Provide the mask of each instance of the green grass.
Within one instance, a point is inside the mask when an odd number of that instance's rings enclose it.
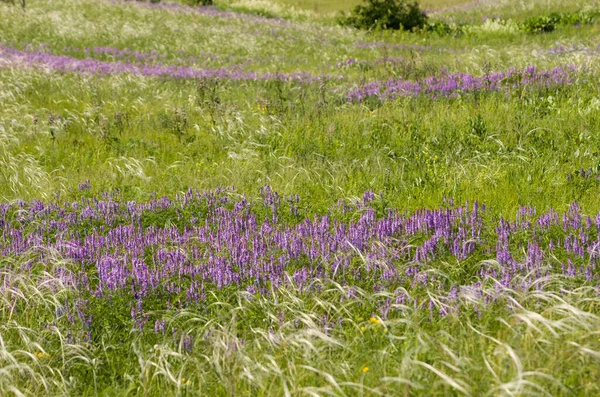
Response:
[[[326,14],[337,13],[341,11],[349,12],[352,8],[361,3],[361,0],[274,0],[273,3],[304,10],[312,11],[318,14]],[[454,7],[460,8],[460,6],[468,6],[468,4],[474,2],[471,0],[425,0],[420,2],[421,7],[426,10],[433,11],[443,10]],[[247,4],[252,4],[252,1],[248,1]],[[244,3],[243,1],[239,3]]]
[[[147,200],[155,193],[171,197],[192,187],[202,190],[234,185],[236,192],[256,198],[264,184],[283,194],[300,194],[304,215],[324,214],[340,200],[358,198],[367,190],[383,193],[389,207],[407,211],[439,207],[446,197],[488,203],[490,220],[513,216],[521,205],[564,211],[576,200],[586,215],[600,212],[600,183],[566,176],[582,168],[600,168],[600,92],[598,88],[598,25],[561,28],[549,34],[533,35],[481,25],[481,15],[497,15],[518,20],[552,10],[571,11],[580,5],[540,2],[533,6],[505,3],[444,10],[438,18],[476,21],[475,29],[458,36],[380,32],[368,33],[335,26],[329,15],[295,14],[285,23],[177,12],[130,3],[75,0],[31,0],[26,11],[0,1],[0,44],[21,49],[31,45],[57,55],[85,56],[81,49],[101,46],[165,54],[164,63],[193,64],[189,57],[197,57],[195,67],[239,69],[264,73],[301,71],[338,77],[324,82],[197,80],[118,74],[102,76],[51,71],[16,63],[4,64],[0,54],[0,200],[75,200],[119,189],[124,200]],[[72,322],[56,311],[63,306],[74,312],[83,292],[48,276],[54,269],[14,270],[37,261],[39,252],[0,257],[0,395],[205,395],[209,396],[354,395],[598,395],[600,317],[597,285],[570,283],[559,277],[550,279],[552,291],[504,291],[504,304],[486,306],[484,296],[460,295],[465,311],[441,318],[407,304],[383,322],[376,311],[395,290],[358,289],[362,299],[344,300],[350,288],[333,280],[314,280],[316,293],[303,292],[288,286],[251,298],[235,288],[209,291],[207,303],[196,307],[152,309],[151,316],[167,321],[166,335],[131,330],[130,296],[107,299],[89,296],[87,315],[95,317],[93,330],[80,319]],[[478,75],[531,65],[546,69],[572,63],[582,68],[575,83],[558,87],[461,94],[454,98],[419,96],[386,101],[348,102],[343,93],[366,82],[401,77],[413,80],[441,74],[441,69]],[[285,4],[325,14],[350,7],[351,1],[280,1]],[[433,264],[431,271],[451,278],[465,270],[462,263]],[[559,45],[590,48],[556,55],[548,50]],[[430,1],[423,8],[440,9],[466,2]],[[410,292],[437,299],[440,291],[432,287]],[[323,323],[323,317],[343,323],[329,333]],[[172,220],[169,214],[146,222],[163,226]],[[344,68],[337,64],[352,58],[366,62]],[[58,255],[51,260],[56,268],[71,265]],[[92,191],[82,193],[77,186],[89,179]],[[494,259],[492,254],[479,253],[474,262]],[[117,61],[112,55],[91,54],[98,59]],[[284,14],[288,12],[269,4],[263,7]],[[191,350],[184,345],[189,336],[195,341]],[[380,43],[370,49],[359,43]]]
[[[285,5],[313,11],[316,13],[329,13],[343,11],[347,11],[356,5],[360,3],[359,1],[350,1],[328,0],[321,1],[307,0],[294,1],[288,0],[281,0],[280,3]]]

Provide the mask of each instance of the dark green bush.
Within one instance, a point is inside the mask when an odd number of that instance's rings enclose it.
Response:
[[[404,30],[411,31],[417,29],[422,29],[426,24],[427,20],[427,16],[416,1],[410,2],[406,0],[366,0],[365,4],[356,6],[348,17],[343,13],[339,20],[341,24],[361,29],[374,29],[379,28],[383,29]]]
[[[17,1],[22,7],[24,11],[25,9],[26,1],[24,0],[0,0],[0,2],[7,3],[16,4]]]
[[[522,28],[523,31],[529,33],[544,33],[554,31],[561,20],[561,16],[557,13],[553,13],[548,15],[535,17],[528,19],[523,23]]]
[[[209,6],[214,4],[214,1],[212,0],[186,0],[187,3],[192,5],[196,5]]]

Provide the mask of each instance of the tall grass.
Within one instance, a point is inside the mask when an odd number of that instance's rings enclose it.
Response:
[[[374,279],[355,286],[335,270],[300,287],[292,278],[253,294],[242,287],[206,288],[206,300],[183,307],[158,294],[148,306],[138,308],[128,291],[108,297],[83,288],[78,277],[85,273],[93,285],[99,280],[94,261],[78,263],[49,248],[55,241],[81,241],[120,226],[89,222],[39,242],[33,230],[56,227],[59,219],[25,211],[41,199],[46,207],[63,202],[92,203],[118,196],[120,205],[188,191],[234,186],[233,197],[259,201],[267,184],[284,197],[300,194],[288,226],[328,213],[333,222],[357,221],[367,209],[344,211],[344,204],[361,202],[365,191],[377,192],[378,217],[388,209],[410,212],[468,200],[491,204],[484,220],[491,231],[500,218],[512,221],[520,206],[564,212],[577,200],[584,216],[600,213],[600,94],[598,90],[598,25],[566,26],[548,34],[530,35],[510,28],[521,19],[554,11],[573,12],[596,3],[547,1],[526,2],[424,3],[424,7],[445,8],[431,17],[472,24],[460,35],[360,32],[334,25],[331,17],[262,2],[219,3],[219,9],[192,8],[181,5],[155,6],[139,2],[35,0],[25,9],[0,1],[0,210],[8,202],[11,209],[0,221],[0,244],[38,241],[30,251],[0,251],[0,395],[181,395],[233,396],[590,395],[599,394],[600,320],[597,275],[575,280],[555,272],[545,277],[523,273],[521,289],[510,289],[499,279],[484,278],[475,269],[497,269],[495,231],[482,237],[488,245],[468,261],[444,258],[419,268],[440,281],[463,283],[452,309],[436,285],[380,287]],[[348,100],[348,91],[391,79],[417,82],[455,72],[478,76],[532,65],[541,70],[575,64],[576,77],[572,83],[555,86],[508,84],[504,91],[483,90],[445,95],[401,96],[391,99],[373,95],[361,102]],[[130,72],[101,74],[25,61],[22,53],[64,57],[64,63],[86,60],[136,65],[137,71],[160,65],[258,75],[259,79],[186,78]],[[189,229],[176,210],[142,227]],[[372,265],[372,258],[356,247],[352,267],[358,274]],[[392,261],[376,265],[406,273],[414,263]],[[351,3],[318,2],[316,13],[328,12]],[[594,265],[598,247],[589,242],[585,265]],[[546,257],[543,262],[548,269],[559,267],[567,258]],[[310,72],[310,78],[290,79],[276,73]],[[424,243],[417,236],[406,243],[409,249]],[[572,236],[565,232],[557,236],[557,245]],[[314,1],[295,5],[315,11]],[[511,240],[525,256],[527,245]],[[482,22],[482,17],[502,17],[502,21]],[[153,321],[140,329],[134,319]],[[390,248],[373,241],[372,251]],[[328,266],[332,263],[307,262],[307,266]],[[150,251],[146,265],[154,267]],[[257,8],[274,13],[261,16]]]
[[[289,288],[273,291],[271,296],[236,294],[214,300],[205,308],[167,311],[153,314],[165,319],[164,335],[121,329],[105,333],[96,341],[69,342],[77,331],[77,322],[67,321],[59,314],[66,310],[64,299],[76,293],[58,280],[25,277],[3,272],[3,278],[11,281],[1,289],[3,319],[0,349],[3,376],[0,388],[7,394],[132,394],[287,395],[302,394],[325,395],[414,395],[448,394],[469,395],[565,394],[587,395],[597,393],[598,361],[600,357],[596,288],[584,287],[566,291],[560,279],[545,280],[556,287],[556,292],[503,291],[508,307],[490,307],[477,316],[466,308],[486,308],[485,297],[460,295],[461,314],[431,321],[427,310],[414,309],[411,305],[396,305],[391,308],[396,314],[384,321],[370,313],[369,306],[393,293],[356,291],[360,299],[339,300],[348,295],[348,288],[330,281],[313,281],[322,289],[318,295],[308,296]],[[325,317],[341,324],[332,328],[323,323]]]

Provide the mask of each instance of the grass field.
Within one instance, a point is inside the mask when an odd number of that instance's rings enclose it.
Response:
[[[523,32],[523,21],[557,12],[591,16],[600,6],[594,1],[423,2],[431,18],[461,27],[452,34],[362,31],[336,25],[333,13],[352,4],[338,1],[268,2],[219,2],[216,7],[192,7],[181,4],[93,0],[30,0],[24,12],[18,5],[0,1],[0,388],[0,395],[147,396],[322,396],[502,395],[589,396],[600,395],[600,27],[593,18],[536,35]]]
[[[341,11],[349,11],[355,6],[361,3],[359,0],[279,0],[275,3],[279,3],[300,9],[304,9],[313,11],[316,13],[337,13]],[[475,3],[478,1],[466,0],[428,0],[420,2],[420,4],[425,10],[434,11],[463,6],[469,7],[470,3]]]

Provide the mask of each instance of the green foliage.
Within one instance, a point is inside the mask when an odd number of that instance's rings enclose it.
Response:
[[[599,11],[580,11],[578,12],[555,12],[535,16],[518,23],[518,30],[525,33],[532,34],[536,34],[553,32],[560,27],[568,26],[572,26],[596,23],[600,17]],[[424,27],[424,30],[442,36],[451,34],[456,35],[463,33],[470,28],[477,27],[478,25],[467,24],[463,23],[461,24],[451,25],[442,20],[429,21]],[[501,24],[508,22],[502,19],[495,19],[495,21]]]
[[[556,35],[508,35],[483,32],[461,35],[461,25],[428,18],[421,35],[384,31],[371,34],[319,24],[276,23],[158,9],[108,2],[36,0],[28,3],[27,12],[0,2],[2,45],[46,44],[46,52],[64,56],[66,45],[80,50],[100,46],[165,55],[157,61],[180,66],[195,56],[192,67],[269,73],[303,71],[316,75],[314,82],[208,79],[191,80],[123,74],[103,75],[49,72],[46,68],[0,67],[0,201],[44,199],[51,201],[91,199],[101,192],[120,190],[119,201],[151,199],[154,192],[171,197],[192,187],[202,190],[231,184],[237,188],[231,195],[247,195],[259,223],[272,217],[272,209],[262,206],[258,189],[267,183],[284,195],[298,193],[302,201],[290,205],[283,197],[278,217],[292,223],[328,213],[333,223],[359,219],[361,212],[328,211],[340,200],[349,203],[368,189],[384,194],[373,203],[379,217],[390,207],[409,211],[440,206],[445,196],[460,202],[476,199],[490,205],[489,222],[513,215],[521,204],[562,211],[575,199],[587,215],[600,210],[600,102],[597,83],[599,68],[591,52],[581,51],[572,59],[586,68],[571,85],[533,90],[463,93],[452,98],[421,96],[349,104],[343,90],[375,80],[404,79],[409,81],[466,71],[478,75],[531,65],[547,71],[566,62],[564,57],[547,55],[558,39]],[[278,396],[286,393],[357,395],[529,395],[600,395],[599,338],[592,330],[600,330],[600,301],[595,287],[559,277],[546,280],[555,291],[504,291],[506,298],[490,304],[487,298],[498,293],[499,284],[488,284],[482,297],[463,290],[459,295],[461,311],[443,316],[427,309],[427,301],[440,299],[439,283],[478,283],[485,266],[493,267],[493,247],[484,246],[465,262],[437,260],[426,265],[436,283],[415,286],[403,281],[382,286],[372,277],[363,277],[356,298],[349,299],[350,286],[316,278],[302,292],[290,285],[250,295],[236,286],[219,290],[206,283],[206,301],[186,306],[185,293],[145,296],[140,319],[147,320],[144,330],[132,327],[133,291],[111,296],[91,293],[78,285],[64,285],[72,274],[87,273],[92,287],[99,282],[93,263],[75,264],[66,254],[34,250],[21,264],[10,251],[0,257],[0,395]],[[563,29],[559,41],[584,46],[600,41],[593,13],[558,9],[532,25],[531,31],[581,24],[581,29]],[[138,220],[142,228],[172,226],[181,230],[202,223],[209,211],[201,205],[184,211],[174,207],[145,214]],[[81,237],[102,231],[102,220],[81,220],[70,233]],[[40,226],[36,219],[21,219],[18,209],[0,217],[0,222],[22,222],[30,234]],[[150,271],[157,271],[152,258],[161,249],[178,249],[174,246],[148,248],[143,254]],[[413,265],[390,259],[385,265],[402,275]],[[354,258],[348,271],[364,272],[370,258]],[[377,321],[378,310],[388,298],[393,306],[386,320]],[[48,266],[64,269],[65,281],[51,279]],[[513,242],[519,255],[525,255],[527,237]],[[408,291],[412,299],[395,305],[398,291]],[[304,256],[289,264],[292,270],[311,263]],[[32,237],[52,241],[59,238],[54,231]],[[548,259],[548,266],[560,266],[566,255]],[[57,255],[55,260],[42,267],[39,256]],[[130,62],[92,53],[104,61]],[[563,229],[543,238],[560,239]],[[153,330],[157,321],[164,321],[164,330]],[[337,67],[351,57],[355,63]],[[77,188],[88,179],[90,188]]]
[[[545,33],[554,31],[558,26],[569,26],[585,24],[591,24],[596,23],[600,15],[599,11],[582,11],[574,13],[561,13],[555,12],[545,15],[538,16],[527,19],[521,25],[521,30],[527,33]]]
[[[426,24],[424,30],[430,32],[438,34],[439,36],[443,36],[451,34],[455,32],[459,32],[459,30],[454,29],[445,21],[438,20],[436,21],[431,21]]]
[[[4,0],[0,0],[0,2],[5,3],[17,4],[17,1],[21,6],[23,10],[25,10],[26,4],[26,0]]]
[[[546,33],[551,32],[555,30],[557,25],[561,19],[560,15],[554,13],[549,15],[540,16],[528,19],[522,25],[522,30],[527,33]]]
[[[364,29],[371,30],[376,28],[381,29],[402,30],[411,31],[423,28],[427,21],[427,16],[416,1],[412,2],[405,0],[366,0],[365,4],[356,6],[348,16],[343,15],[339,18],[339,22],[343,25],[351,26],[360,29]]]
[[[185,2],[191,5],[198,6],[198,5],[203,6],[211,6],[215,3],[214,2],[213,0],[185,0]]]

